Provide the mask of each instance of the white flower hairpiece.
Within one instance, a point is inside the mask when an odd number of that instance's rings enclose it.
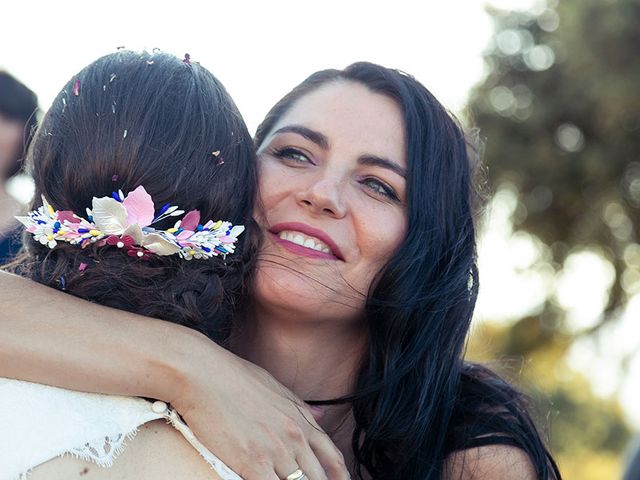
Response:
[[[197,209],[189,212],[171,228],[166,230],[157,230],[150,225],[170,217],[176,217],[185,213],[176,206],[164,205],[156,216],[152,199],[143,186],[139,186],[125,197],[121,191],[113,192],[112,197],[93,198],[91,210],[87,209],[87,219],[80,217],[69,211],[57,211],[42,197],[43,205],[26,216],[16,217],[41,244],[54,248],[58,242],[65,242],[83,247],[96,243],[100,246],[109,245],[125,249],[128,255],[145,259],[154,254],[162,256],[177,254],[186,260],[206,258],[221,255],[225,256],[234,252],[237,238],[244,230],[244,226],[234,226],[229,222],[223,221],[200,223],[200,213]]]

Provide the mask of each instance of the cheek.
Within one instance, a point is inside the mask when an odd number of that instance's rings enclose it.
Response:
[[[282,181],[286,174],[283,170],[281,166],[268,159],[264,159],[258,161],[258,192],[257,199],[256,218],[263,221],[267,220],[264,217],[269,211],[274,209],[290,192],[291,188],[291,179],[287,177],[287,181]]]
[[[388,211],[380,209],[376,215],[367,215],[367,218],[362,219],[357,226],[357,235],[362,265],[368,272],[367,277],[371,280],[390,259],[395,254],[405,238],[408,226],[405,212],[400,210]]]

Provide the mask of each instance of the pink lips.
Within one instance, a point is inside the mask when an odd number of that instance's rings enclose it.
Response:
[[[332,260],[343,260],[342,254],[333,240],[326,234],[322,231],[302,223],[292,222],[280,223],[275,225],[269,229],[275,242],[293,253],[312,258],[318,258]],[[329,247],[332,253],[327,253],[302,246],[287,240],[282,239],[277,235],[283,231],[296,231],[308,236],[314,237],[323,242]]]

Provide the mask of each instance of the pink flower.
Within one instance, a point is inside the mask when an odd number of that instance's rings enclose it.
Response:
[[[80,219],[78,219],[72,211],[58,211],[57,216],[58,220],[61,222],[67,221],[71,223],[80,223]]]
[[[122,203],[126,209],[127,213],[127,220],[129,225],[136,224],[142,228],[151,224],[154,219],[154,205],[152,199],[143,186],[139,186],[134,191],[129,193]]]
[[[200,212],[197,210],[192,210],[185,215],[182,220],[180,226],[184,230],[195,231],[200,221]]]

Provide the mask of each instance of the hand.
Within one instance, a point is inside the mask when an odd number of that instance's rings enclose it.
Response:
[[[169,399],[200,441],[213,453],[245,480],[282,480],[299,468],[304,472],[309,480],[345,480],[350,478],[342,454],[315,421],[310,407],[272,377],[267,371],[228,352],[217,347],[215,357],[204,355],[201,362],[192,362],[183,390]],[[321,415],[321,410],[313,409],[317,415]]]

